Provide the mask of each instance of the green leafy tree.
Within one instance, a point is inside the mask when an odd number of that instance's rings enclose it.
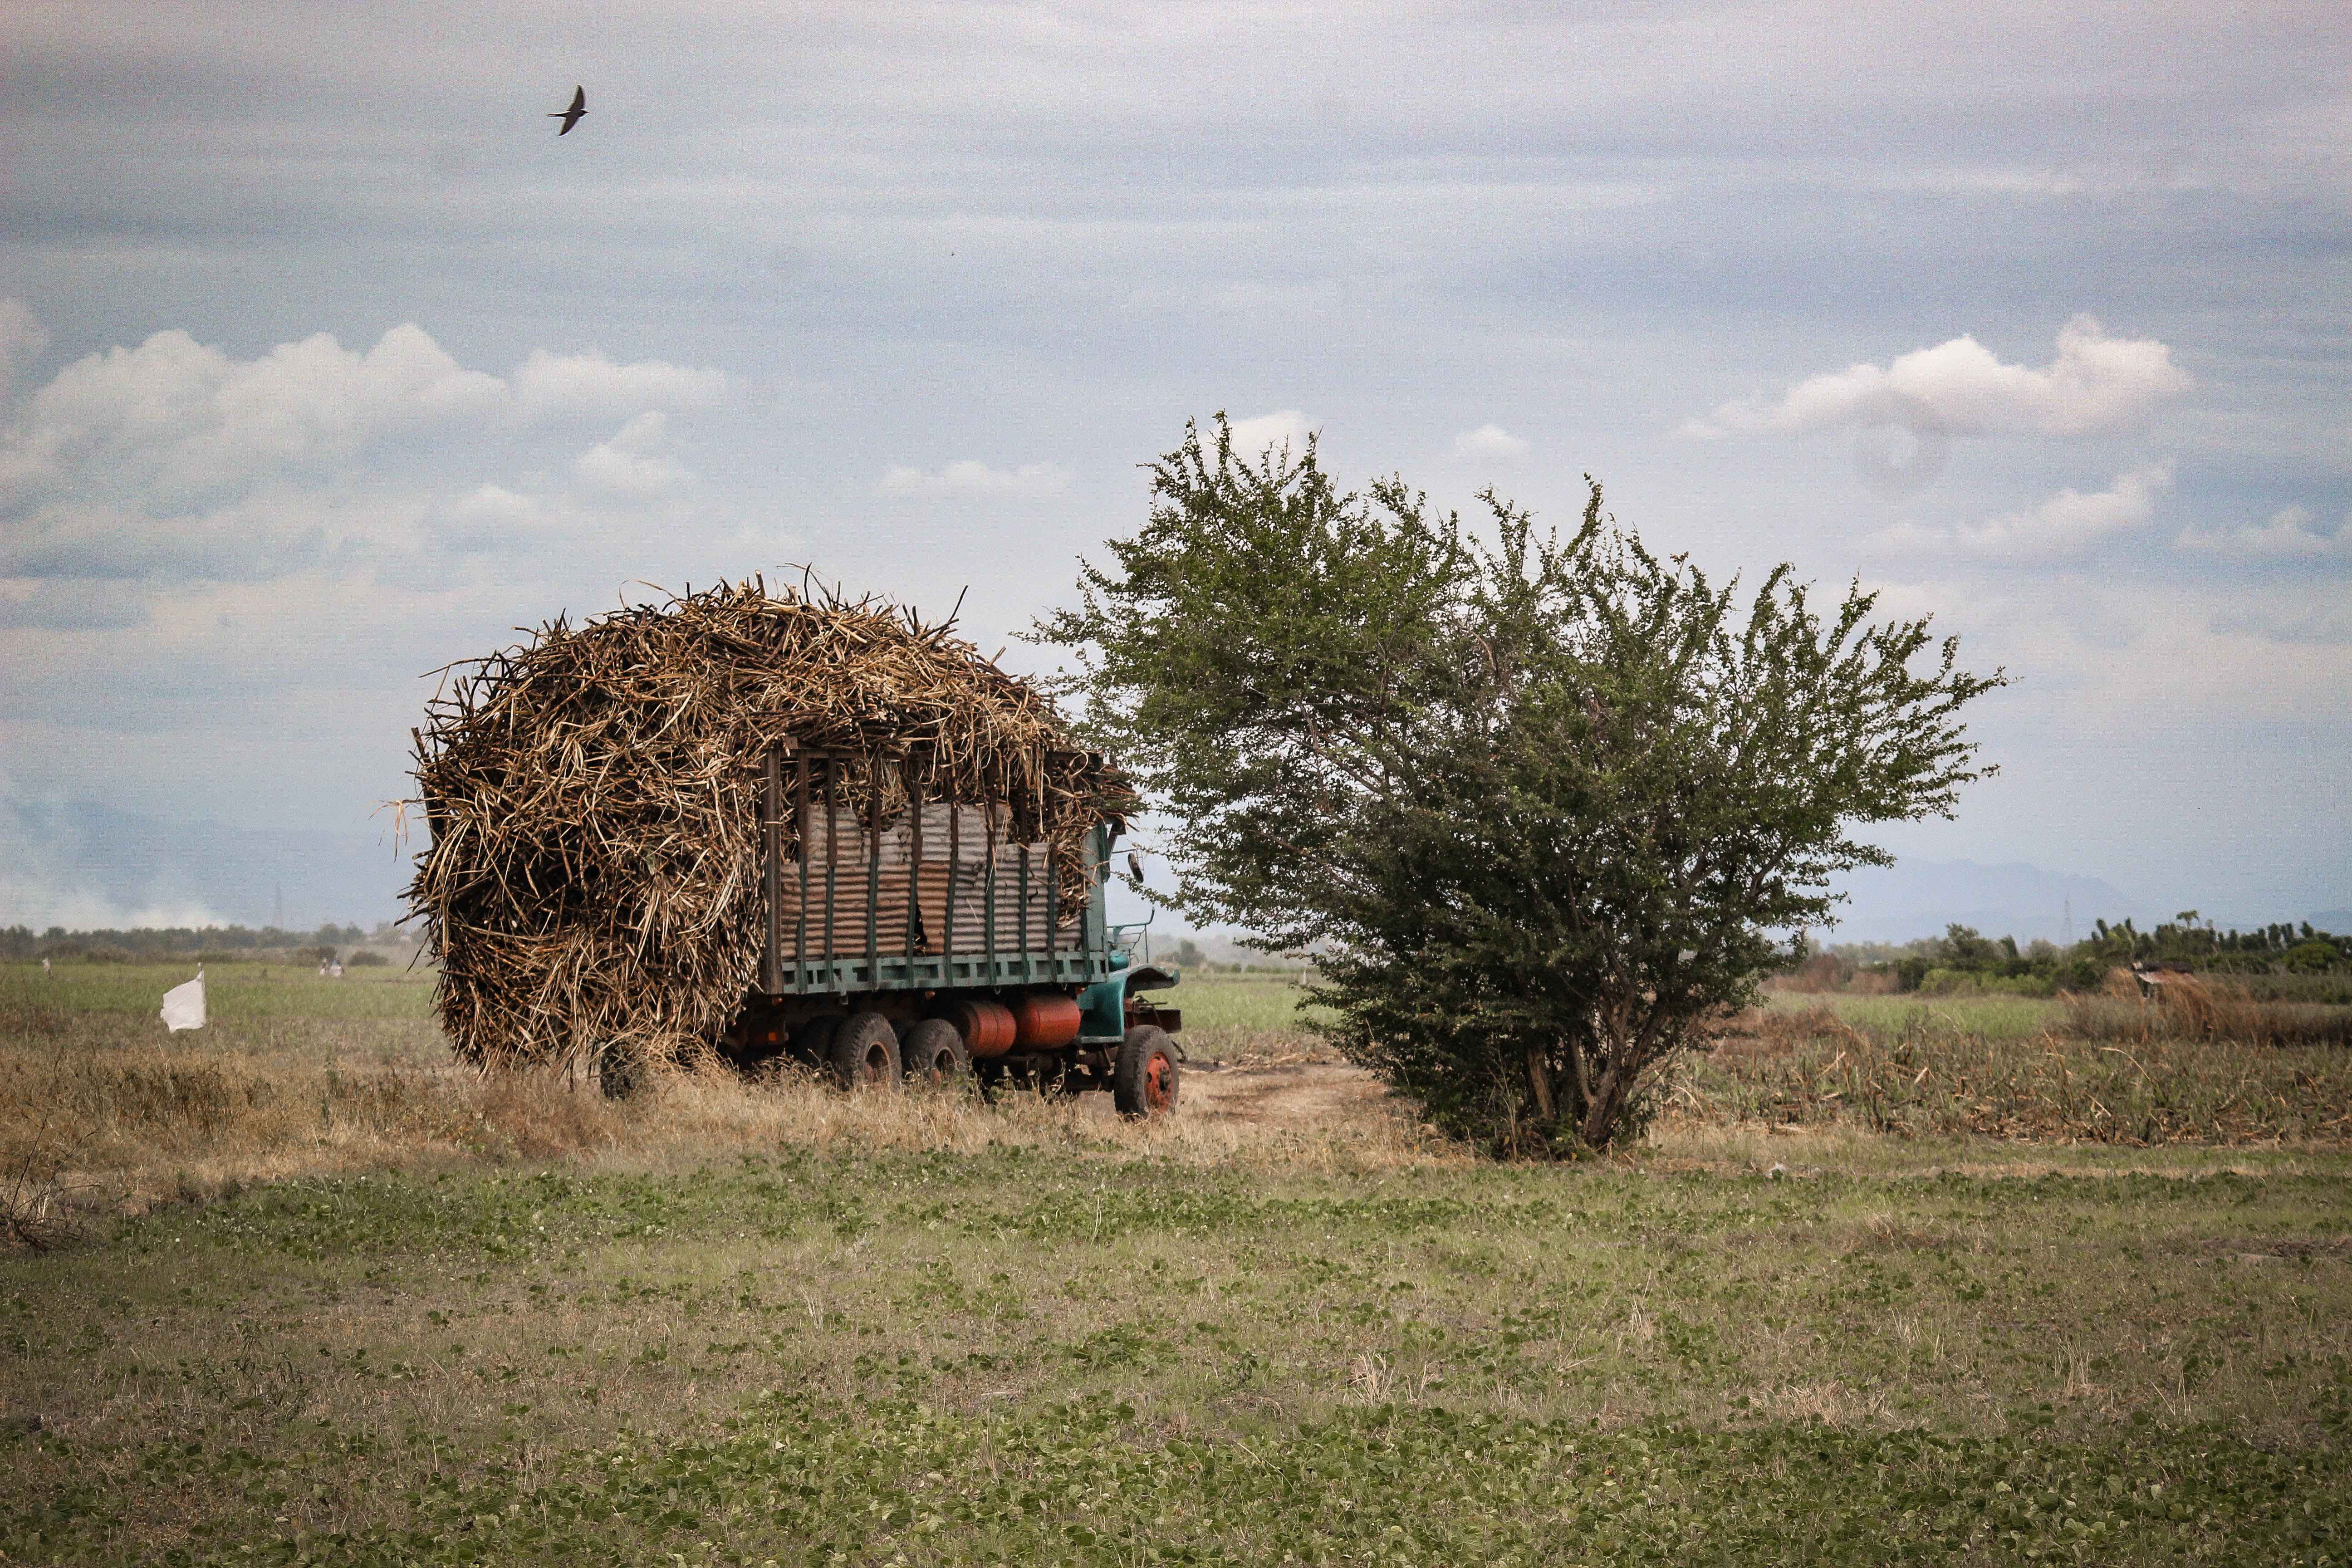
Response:
[[[1314,447],[1241,458],[1222,418],[1152,466],[1152,509],[1137,536],[1109,542],[1114,566],[1083,568],[1079,606],[1039,622],[1038,638],[1068,648],[1095,740],[1117,751],[1181,828],[1169,850],[1178,884],[1166,900],[1196,920],[1237,922],[1278,949],[1316,949],[1344,1047],[1457,1131],[1518,1152],[1611,1142],[1636,1123],[1642,1090],[1710,1014],[1751,999],[1755,980],[1788,950],[1775,935],[1827,921],[1831,873],[1889,858],[1851,837],[1856,825],[1950,812],[1958,785],[1979,775],[1956,712],[2002,678],[1969,676],[1921,620],[1873,624],[1874,596],[1853,588],[1826,617],[1784,566],[1749,595],[1655,555],[1604,515],[1597,485],[1576,532],[1564,541],[1489,492],[1489,538],[1391,479],[1342,493],[1320,471]]]

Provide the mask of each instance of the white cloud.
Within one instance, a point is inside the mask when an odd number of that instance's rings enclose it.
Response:
[[[2185,529],[2173,542],[2176,549],[2227,552],[2262,558],[2305,558],[2333,553],[2352,553],[2352,514],[2331,533],[2317,532],[2310,525],[2315,521],[2312,513],[2301,506],[2291,505],[2273,514],[2264,524],[2216,532],[2200,532]]]
[[[91,354],[66,367],[30,397],[22,416],[0,439],[0,504],[19,503],[57,489],[134,490],[174,505],[278,473],[344,463],[387,438],[430,429],[455,429],[494,417],[526,424],[576,417],[624,418],[647,411],[706,407],[723,400],[730,384],[722,373],[653,361],[619,364],[598,353],[558,355],[536,350],[507,379],[463,367],[424,330],[411,322],[392,328],[363,353],[322,332],[241,361],[176,329],[152,334],[140,346]],[[0,310],[0,361],[39,329],[22,310]]]
[[[21,299],[0,297],[0,397],[8,395],[24,371],[45,350],[48,338],[31,310]]]
[[[667,440],[668,424],[667,414],[653,408],[630,418],[614,437],[583,454],[574,465],[577,475],[593,489],[642,494],[663,490],[690,480],[693,474],[662,450]]]
[[[724,401],[730,391],[730,379],[716,369],[687,367],[662,361],[614,363],[595,350],[583,354],[561,355],[537,349],[511,374],[515,417],[525,422],[585,418],[620,418],[647,409],[683,410],[713,406]]]
[[[933,475],[910,467],[895,466],[887,470],[875,487],[876,494],[897,499],[954,499],[1048,495],[1065,490],[1076,477],[1069,469],[1049,463],[1033,463],[1012,469],[996,469],[974,459],[953,462]]]
[[[1923,526],[1906,521],[1874,536],[1869,544],[1875,553],[1893,554],[1948,552],[2008,564],[2044,564],[2084,558],[2115,540],[2144,527],[2154,517],[2156,495],[2171,485],[2174,464],[2170,458],[2126,469],[2105,489],[2085,494],[2070,486],[2023,510],[1949,528]]]
[[[1283,409],[1264,415],[1229,421],[1232,447],[1235,454],[1254,460],[1271,447],[1286,445],[1293,453],[1302,453],[1311,428],[1306,416],[1297,409]]]
[[[12,483],[1,501],[40,491],[82,487],[136,491],[172,506],[278,472],[347,460],[371,443],[411,431],[497,414],[510,401],[499,378],[464,368],[412,323],[391,329],[363,355],[321,332],[243,362],[176,329],[153,334],[135,349],[120,347],[68,364],[30,398],[22,421],[6,434],[0,470]]]
[[[496,484],[485,484],[468,493],[429,520],[427,526],[431,537],[446,550],[463,554],[509,553],[537,546],[557,525],[541,499]]]
[[[2060,329],[2053,363],[2042,369],[2005,363],[1969,335],[1902,355],[1885,367],[1865,363],[1808,378],[1774,401],[1759,395],[1723,404],[1709,418],[1691,420],[1678,433],[1693,437],[1719,437],[1741,433],[1799,433],[1835,426],[1912,423],[1927,416],[1957,432],[2064,437],[2106,435],[2140,428],[2165,402],[2191,389],[2189,374],[2172,363],[2169,346],[2153,339],[2111,339],[2094,317],[2084,313]]]
[[[1448,453],[1450,460],[1507,460],[1523,457],[1528,450],[1528,442],[1510,435],[1496,425],[1489,424],[1456,436]]]
[[[535,352],[508,379],[465,367],[418,325],[393,327],[363,353],[320,332],[243,360],[176,329],[74,362],[24,400],[0,435],[0,507],[10,521],[0,540],[0,576],[93,581],[260,580],[321,565],[360,566],[437,547],[465,552],[528,548],[553,538],[555,519],[495,516],[497,497],[520,502],[544,482],[484,486],[477,477],[454,506],[435,496],[436,472],[456,479],[446,459],[488,429],[509,454],[529,440],[529,426],[589,414],[622,399],[620,429],[572,461],[584,491],[625,507],[688,484],[695,477],[671,455],[669,408],[705,406],[724,397],[730,384],[719,371]],[[8,610],[20,623],[56,624],[128,615],[118,600],[49,589],[11,595]],[[0,310],[0,355],[38,335],[29,311]]]

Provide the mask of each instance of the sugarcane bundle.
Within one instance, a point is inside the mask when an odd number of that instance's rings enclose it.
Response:
[[[761,785],[769,753],[825,758],[834,810],[875,825],[908,818],[910,805],[981,807],[1013,840],[1039,846],[1066,888],[1083,885],[1087,829],[1134,808],[1131,786],[1104,758],[1078,750],[1045,693],[1002,672],[952,631],[883,601],[774,590],[757,579],[615,611],[575,626],[559,616],[514,647],[454,668],[414,737],[418,800],[431,837],[405,897],[442,971],[436,1007],[458,1056],[483,1067],[579,1061],[615,1049],[655,1067],[692,1058],[729,1023],[757,977],[762,926]],[[782,829],[785,855],[800,857],[802,824],[788,816]]]

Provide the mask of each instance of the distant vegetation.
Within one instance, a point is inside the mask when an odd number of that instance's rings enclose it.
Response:
[[[299,958],[319,961],[363,943],[394,947],[413,946],[412,939],[388,922],[380,922],[372,932],[354,925],[328,922],[313,931],[287,931],[272,926],[256,929],[240,925],[79,931],[53,926],[39,933],[22,924],[0,929],[0,959],[23,960],[47,957],[58,962],[130,963],[185,956],[206,962],[262,959],[278,963]]]
[[[1814,992],[2000,993],[2043,997],[2098,990],[2111,971],[2131,965],[2226,976],[2251,994],[2283,1000],[2352,1003],[2352,935],[2334,935],[2306,923],[2273,924],[2247,931],[2220,930],[2190,910],[2144,932],[2127,920],[2116,926],[2095,921],[2092,937],[2064,948],[2039,939],[2021,948],[2012,937],[1990,938],[1966,925],[1952,924],[1943,936],[1902,944],[1848,944],[1818,949],[1780,980],[1775,989]]]

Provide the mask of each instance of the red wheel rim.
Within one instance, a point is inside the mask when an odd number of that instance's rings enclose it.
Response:
[[[870,1084],[887,1083],[889,1071],[888,1053],[878,1043],[867,1052],[861,1077],[864,1081]]]
[[[1172,1105],[1174,1095],[1172,1062],[1165,1055],[1155,1053],[1148,1064],[1144,1077],[1144,1097],[1148,1110],[1154,1113],[1164,1112]]]

